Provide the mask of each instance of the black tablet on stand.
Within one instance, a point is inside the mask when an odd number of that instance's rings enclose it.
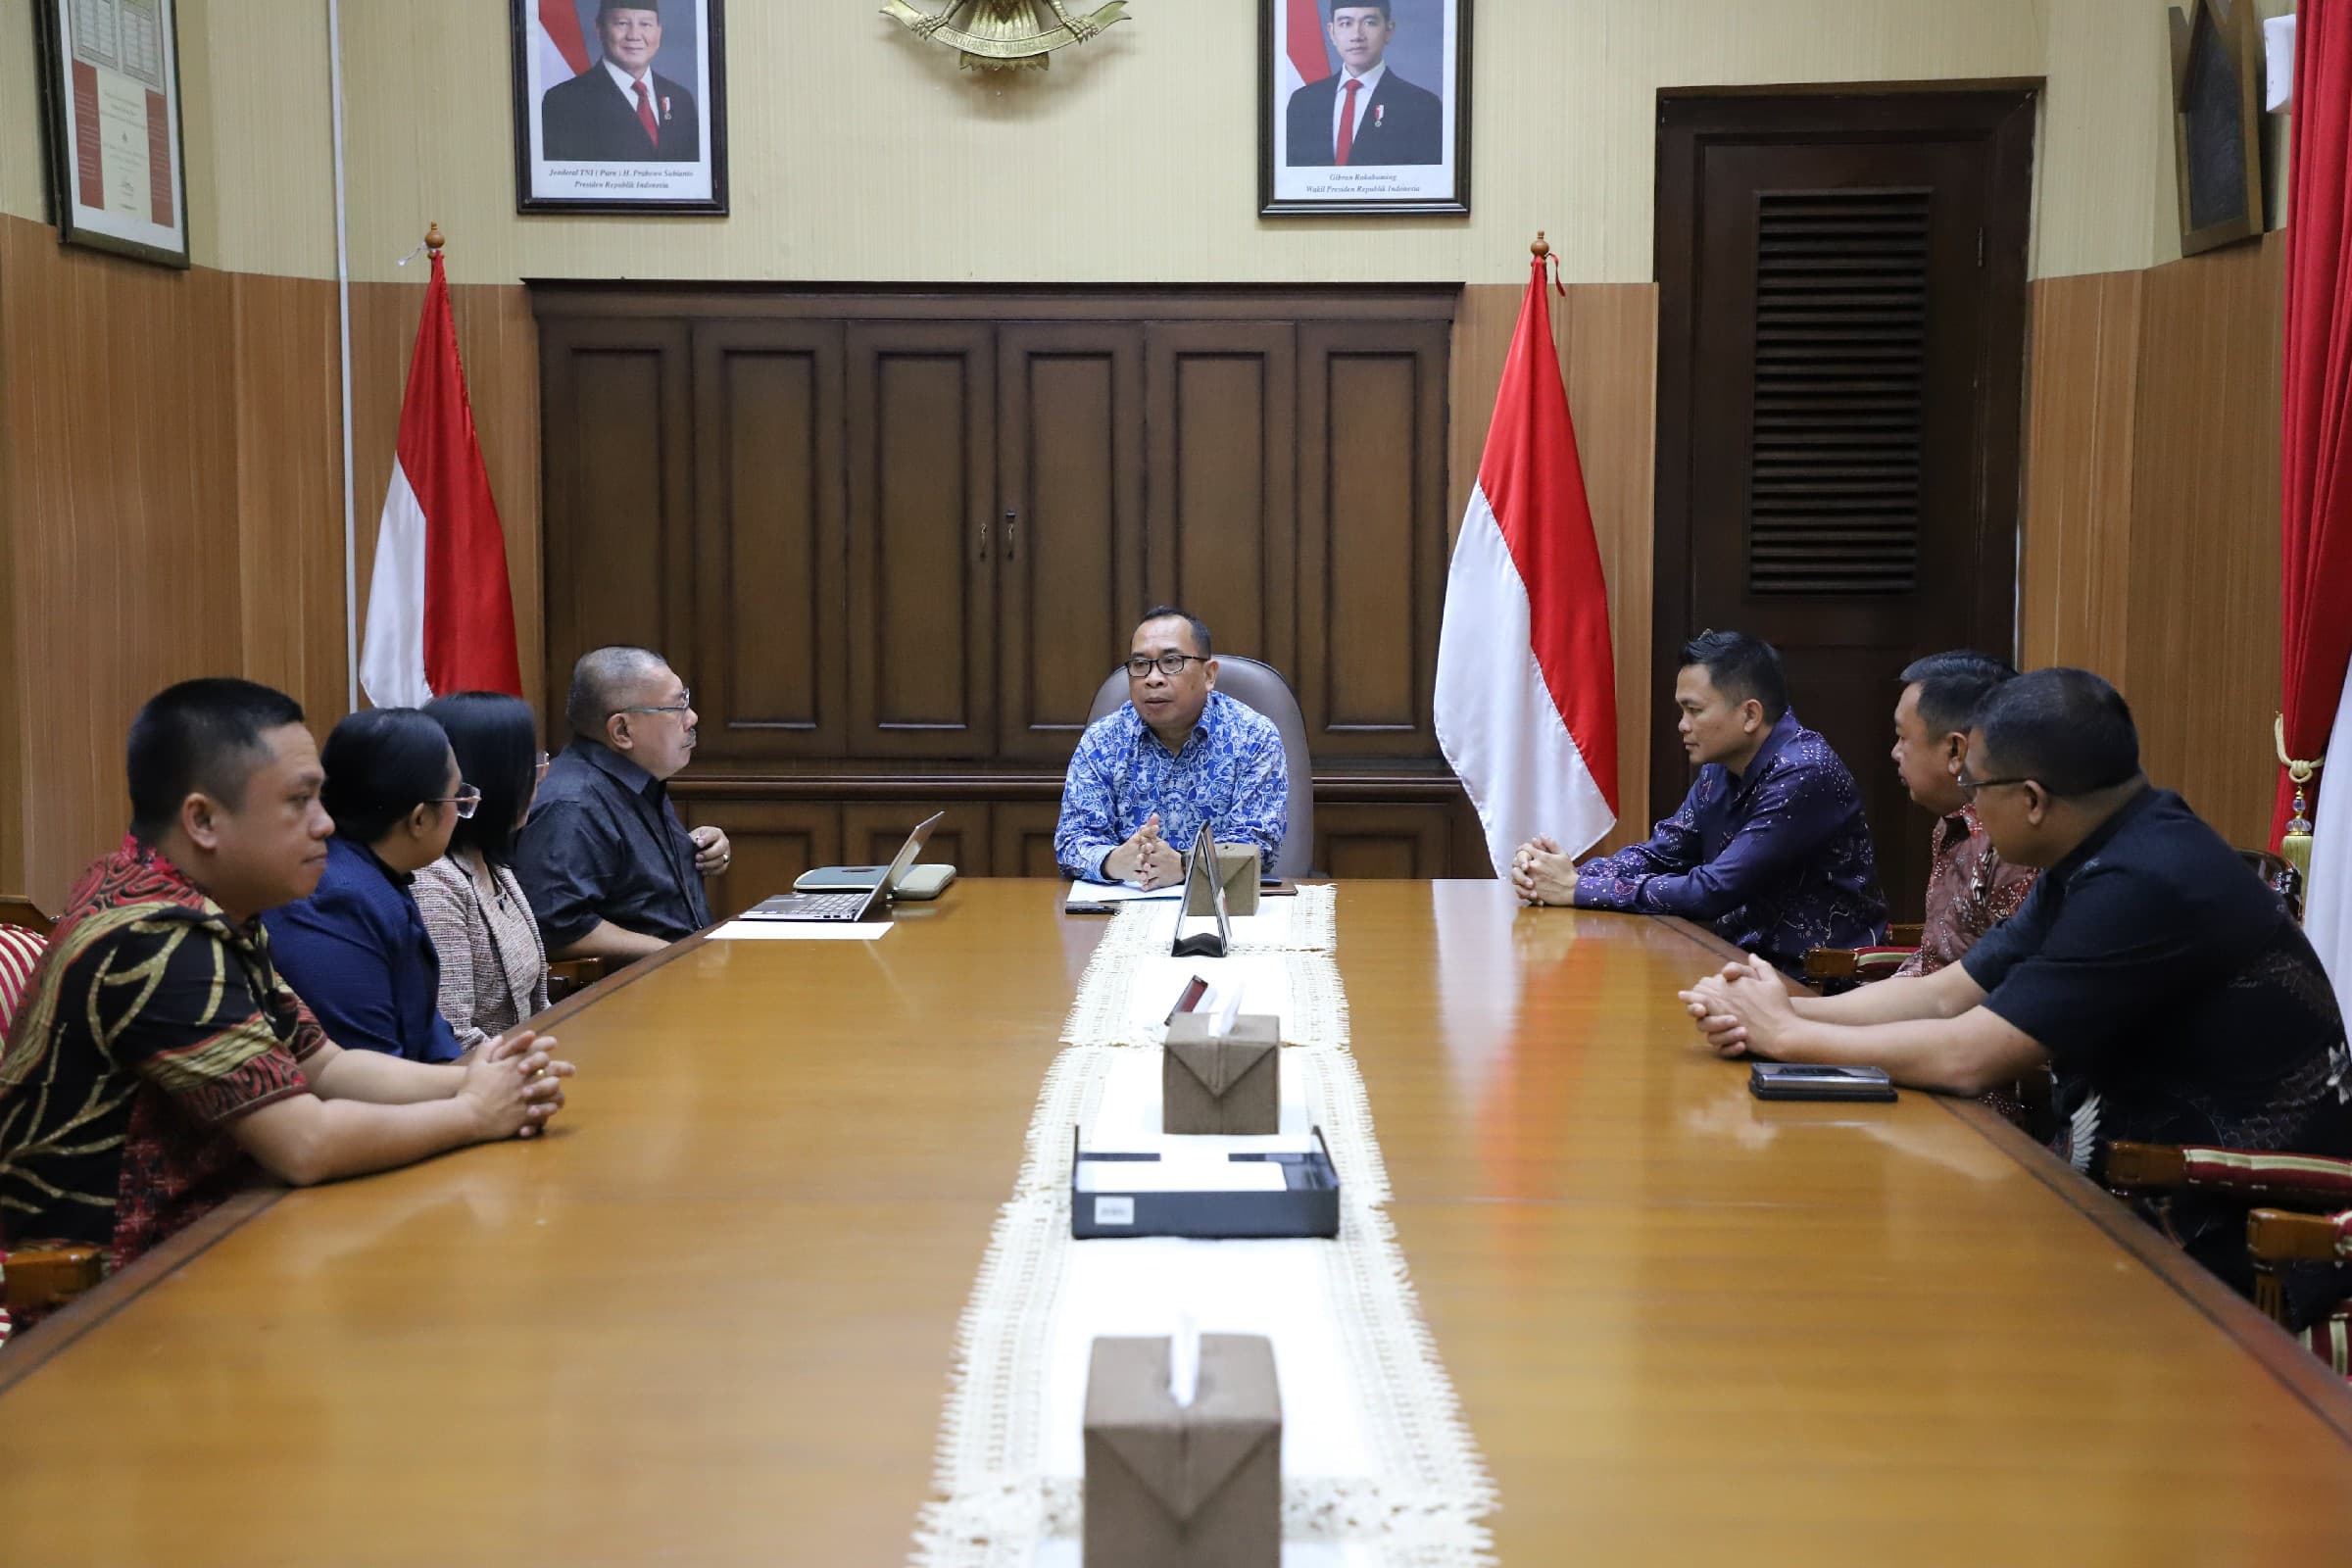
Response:
[[[1172,947],[1172,956],[1224,957],[1231,948],[1229,916],[1222,882],[1217,873],[1216,855],[1210,824],[1204,820],[1196,836],[1178,914],[1177,935]],[[1211,906],[1216,930],[1199,932],[1190,936],[1182,934],[1188,913],[1196,907],[1197,898]]]

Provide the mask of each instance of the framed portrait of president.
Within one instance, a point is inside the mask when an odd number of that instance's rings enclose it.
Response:
[[[1261,0],[1260,216],[1358,214],[1466,214],[1469,210],[1470,0]]]
[[[725,215],[727,202],[723,0],[511,0],[517,211],[523,213],[660,213]]]

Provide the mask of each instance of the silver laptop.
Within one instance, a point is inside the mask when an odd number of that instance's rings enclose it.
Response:
[[[779,921],[857,921],[888,918],[889,890],[915,860],[932,831],[945,816],[942,811],[917,824],[901,847],[885,874],[869,888],[838,893],[791,893],[770,897],[739,916],[747,920]]]

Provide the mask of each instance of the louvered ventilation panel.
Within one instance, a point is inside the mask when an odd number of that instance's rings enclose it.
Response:
[[[1756,355],[1749,544],[1750,590],[1755,594],[1842,596],[1908,593],[1916,578],[1929,250],[1929,191],[1785,192],[1760,194]]]

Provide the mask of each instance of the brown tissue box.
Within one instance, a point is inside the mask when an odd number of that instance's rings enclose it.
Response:
[[[1260,1336],[1203,1335],[1194,1404],[1178,1406],[1168,1391],[1170,1341],[1164,1338],[1098,1338],[1093,1344],[1084,1413],[1084,1562],[1091,1568],[1279,1568],[1282,1547],[1281,1407],[1271,1342]]]
[[[1260,854],[1255,846],[1220,845],[1215,846],[1217,881],[1223,885],[1227,911],[1232,916],[1253,915],[1257,912],[1259,897]],[[1189,890],[1183,912],[1187,916],[1209,916],[1216,912],[1201,895]]]
[[[1197,1011],[1174,1014],[1168,1025],[1162,1066],[1163,1133],[1174,1135],[1273,1135],[1280,1131],[1280,1020],[1274,1015],[1238,1014],[1231,1035],[1215,1040],[1207,1035],[1207,1016]]]

